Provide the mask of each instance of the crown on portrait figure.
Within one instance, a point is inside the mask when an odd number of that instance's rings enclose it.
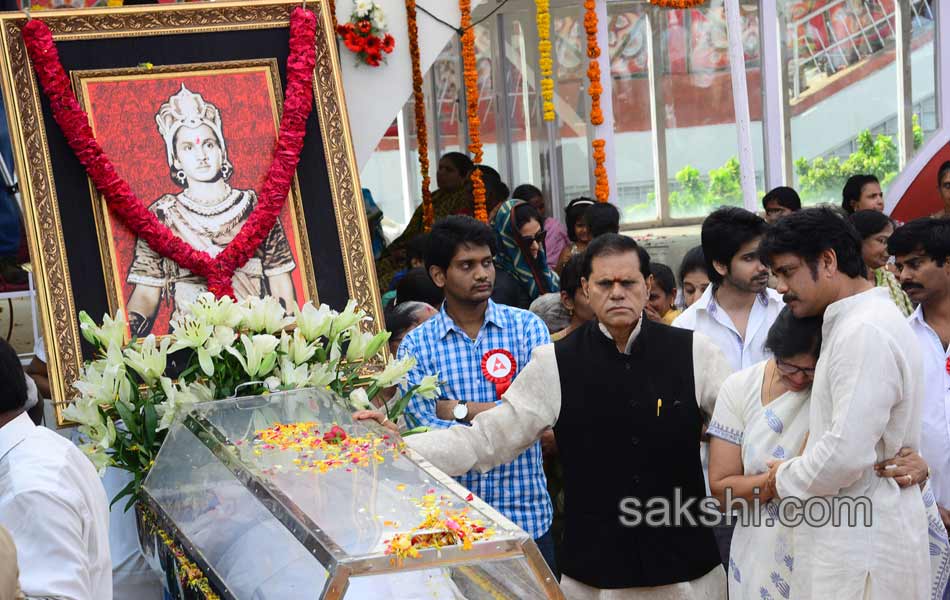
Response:
[[[227,155],[225,142],[222,131],[220,111],[214,105],[204,100],[201,95],[192,92],[182,83],[181,88],[176,94],[170,97],[168,102],[162,105],[155,117],[159,132],[165,141],[168,165],[172,167],[174,158],[174,138],[177,131],[183,126],[194,128],[204,125],[210,127],[217,137],[225,159]]]

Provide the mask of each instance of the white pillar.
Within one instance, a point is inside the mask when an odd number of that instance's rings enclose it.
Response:
[[[766,160],[765,187],[769,189],[782,185],[791,185],[787,178],[785,144],[787,132],[785,125],[783,104],[785,84],[783,77],[784,70],[781,63],[783,54],[781,47],[783,40],[777,7],[774,1],[768,0],[760,3],[761,42],[761,72],[764,89],[763,100],[763,132],[765,144]]]
[[[754,212],[758,211],[758,201],[756,192],[754,155],[752,150],[750,116],[742,35],[739,0],[724,0],[727,22],[731,74],[738,143],[738,154],[740,165],[740,178],[745,208]]]
[[[614,118],[612,102],[612,81],[609,51],[609,42],[607,4],[607,0],[597,0],[596,7],[598,22],[597,42],[601,52],[598,62],[600,66],[602,91],[600,102],[604,118],[603,124],[594,128],[594,139],[604,139],[606,158],[605,167],[607,171],[609,182],[609,197],[612,202],[617,203],[619,199],[617,193],[616,147],[614,141]]]

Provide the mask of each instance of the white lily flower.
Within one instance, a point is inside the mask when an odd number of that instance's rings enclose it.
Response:
[[[89,363],[84,367],[82,376],[73,385],[80,393],[82,399],[92,404],[99,405],[112,405],[119,399],[128,404],[132,391],[131,384],[125,374],[125,366],[118,346],[111,346],[108,359],[102,359]]]
[[[117,434],[114,422],[110,419],[103,419],[102,422],[83,425],[78,428],[79,432],[86,436],[91,442],[103,449],[111,448],[115,442]]]
[[[123,311],[119,310],[114,319],[106,313],[103,317],[103,322],[101,326],[97,325],[85,311],[80,311],[79,316],[81,333],[88,342],[99,347],[106,349],[113,345],[122,346],[127,342],[129,333],[128,324]]]
[[[361,310],[357,310],[357,305],[355,299],[350,299],[345,308],[333,321],[330,331],[329,337],[334,340],[345,331],[349,329],[366,317],[366,313]]]
[[[181,388],[166,377],[162,377],[160,380],[162,388],[165,394],[166,400],[156,406],[156,411],[160,415],[160,419],[157,429],[160,431],[168,428],[179,418],[186,414],[191,409],[195,402],[195,398],[193,394],[187,392],[183,392]]]
[[[309,362],[313,357],[317,349],[315,344],[309,343],[303,334],[298,329],[294,331],[292,338],[290,337],[286,354],[290,357],[295,365],[301,365]]]
[[[354,326],[349,337],[349,343],[346,354],[347,361],[351,362],[355,362],[363,360],[366,351],[375,336],[371,333],[359,331],[358,327]]]
[[[205,348],[209,356],[213,358],[219,357],[225,348],[232,346],[237,338],[237,336],[233,329],[224,325],[216,325],[213,333],[206,343]]]
[[[243,354],[233,346],[225,349],[236,357],[248,375],[252,378],[267,375],[274,369],[277,359],[277,354],[276,350],[280,340],[271,334],[259,334],[252,337],[242,333],[241,340],[245,353]]]
[[[309,365],[305,364],[298,365],[289,357],[285,356],[280,358],[279,377],[280,386],[286,389],[296,389],[306,387],[310,379],[310,372]]]
[[[244,308],[227,295],[217,299],[211,292],[204,292],[193,303],[187,306],[185,310],[198,320],[213,326],[222,326],[234,329],[239,325],[244,317]]]
[[[331,309],[325,304],[321,304],[319,308],[314,307],[313,302],[307,302],[298,312],[296,317],[297,329],[307,340],[312,342],[328,334],[335,318],[339,315]]]
[[[426,375],[421,381],[415,392],[416,395],[424,399],[436,399],[441,396],[440,383],[437,375]]]
[[[337,379],[336,367],[336,363],[332,362],[330,363],[319,363],[312,366],[309,379],[308,385],[320,389],[324,389]]]
[[[172,339],[166,335],[157,346],[155,335],[150,335],[132,347],[124,350],[126,364],[140,376],[146,385],[153,385],[165,371],[167,364],[167,353]]]
[[[104,418],[99,409],[98,405],[93,401],[88,400],[84,398],[80,398],[75,401],[68,404],[62,411],[62,415],[64,419],[77,423],[82,426],[104,425]]]
[[[214,375],[214,367],[211,357],[205,345],[214,332],[213,326],[206,322],[197,319],[191,316],[187,316],[171,324],[176,341],[169,349],[170,354],[180,350],[190,348],[196,351],[202,371],[208,376]]]
[[[215,390],[213,384],[207,384],[196,382],[192,382],[187,387],[181,388],[180,392],[183,396],[184,400],[192,404],[210,401],[215,399]]]
[[[285,309],[276,298],[270,296],[263,298],[250,298],[245,305],[246,310],[242,322],[242,328],[254,333],[274,334],[293,322],[293,317],[287,317]]]
[[[412,356],[408,356],[401,359],[395,359],[390,361],[382,371],[371,376],[373,380],[379,387],[383,388],[391,386],[401,382],[402,380],[416,364],[416,359]]]
[[[365,388],[356,388],[350,393],[349,398],[350,406],[355,410],[373,410],[374,408],[370,402]]]
[[[102,477],[105,473],[106,469],[114,464],[112,457],[107,453],[105,449],[100,447],[93,443],[87,443],[79,445],[79,447],[92,463],[96,469],[99,476]]]
[[[276,376],[270,376],[264,380],[264,385],[269,392],[276,392],[280,390],[281,386],[281,379]]]

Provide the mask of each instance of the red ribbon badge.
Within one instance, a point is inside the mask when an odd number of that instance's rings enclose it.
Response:
[[[950,374],[950,358],[948,358],[946,362],[946,367],[945,367],[948,374]]]
[[[504,349],[494,349],[489,351],[483,356],[481,366],[483,374],[487,380],[495,384],[497,397],[500,399],[502,395],[509,387],[514,377],[517,366],[514,356],[508,351]]]

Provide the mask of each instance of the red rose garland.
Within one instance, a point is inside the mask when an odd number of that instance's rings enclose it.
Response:
[[[247,262],[274,227],[288,195],[303,144],[307,120],[313,105],[312,76],[315,64],[316,19],[314,13],[298,7],[291,12],[289,54],[287,62],[287,88],[277,142],[264,184],[258,195],[258,204],[236,237],[215,257],[194,248],[173,234],[132,191],[128,183],[121,178],[93,135],[88,117],[79,104],[62,65],[50,30],[41,19],[31,19],[23,26],[22,35],[41,87],[49,100],[55,121],[59,124],[70,146],[96,187],[104,196],[110,210],[135,234],[145,240],[152,249],[207,280],[209,290],[217,296],[233,295],[231,279],[235,270]]]

